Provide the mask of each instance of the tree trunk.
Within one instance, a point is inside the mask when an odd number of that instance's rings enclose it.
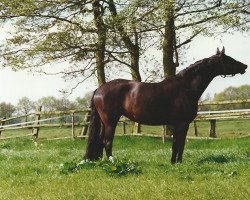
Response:
[[[176,71],[176,65],[174,61],[175,40],[175,34],[174,15],[174,2],[168,2],[165,9],[165,32],[163,40],[163,65],[164,77],[175,75]],[[163,130],[163,137],[170,136],[172,135],[171,127],[164,125]]]
[[[28,110],[27,112],[25,108],[25,122],[28,122]]]
[[[174,57],[175,39],[175,35],[174,16],[174,7],[173,3],[169,3],[169,4],[166,8],[166,13],[165,28],[165,32],[163,40],[163,63],[164,75],[165,77],[174,75],[176,72],[176,66],[174,62]]]
[[[96,56],[96,68],[98,83],[99,86],[105,83],[106,82],[105,73],[105,65],[103,61],[104,61],[104,57],[105,57],[103,54],[102,50],[98,50],[96,53],[95,58]]]
[[[133,45],[133,47],[130,51],[131,63],[131,71],[132,79],[137,81],[141,81],[141,76],[139,70],[139,56],[140,58],[139,51],[139,47],[136,43],[136,45]]]
[[[106,82],[105,75],[105,58],[106,40],[106,27],[102,17],[103,14],[101,10],[102,10],[102,7],[99,0],[94,0],[92,4],[93,8],[94,15],[94,19],[95,25],[97,29],[97,33],[98,37],[97,42],[97,51],[95,52],[96,64],[96,68],[98,83],[100,85],[104,84]]]
[[[117,29],[118,30],[122,40],[129,51],[130,57],[130,61],[131,75],[133,80],[141,81],[141,76],[139,70],[139,64],[140,50],[138,42],[138,37],[137,33],[136,28],[134,28],[134,32],[135,42],[134,43],[127,33],[123,25],[122,21],[118,20],[117,17],[118,16],[115,4],[113,0],[109,0],[109,9],[112,15],[113,20]]]

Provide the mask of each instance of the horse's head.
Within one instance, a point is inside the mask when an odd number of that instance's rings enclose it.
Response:
[[[231,57],[226,55],[225,52],[225,48],[223,47],[222,51],[219,51],[218,47],[217,50],[216,56],[219,60],[219,66],[220,66],[218,70],[219,75],[225,76],[230,75],[234,75],[240,73],[240,74],[244,74],[247,68],[247,65],[244,64],[238,61],[237,61]]]

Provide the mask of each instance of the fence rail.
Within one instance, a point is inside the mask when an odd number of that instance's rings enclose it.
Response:
[[[249,118],[250,116],[250,109],[238,109],[236,110],[230,110],[212,111],[202,111],[198,112],[198,114],[195,120],[201,120],[218,119],[236,118]]]
[[[42,112],[40,106],[36,112],[30,113],[25,115],[17,116],[12,117],[7,119],[4,118],[0,119],[0,137],[2,132],[2,131],[19,129],[30,128],[32,129],[32,135],[38,138],[39,132],[40,127],[72,127],[71,135],[73,138],[77,137],[75,134],[75,126],[81,126],[81,132],[80,137],[86,137],[89,121],[90,109],[76,110],[63,111],[49,112]],[[199,111],[195,120],[194,121],[194,130],[195,136],[198,136],[198,132],[196,124],[199,121],[203,121],[205,120],[210,122],[209,137],[216,137],[216,120],[241,119],[250,119],[250,109],[238,109],[234,110],[230,110],[208,111]],[[250,99],[245,100],[224,101],[218,102],[201,102],[198,106],[207,106],[237,104],[241,104],[250,103]],[[126,125],[129,120],[123,117],[119,120],[123,127],[122,130],[125,135],[126,132]],[[29,121],[14,123],[10,123],[11,121],[26,118],[33,116],[33,120]],[[81,119],[77,121],[76,119],[78,114],[82,113],[81,114]],[[54,122],[57,120],[63,120],[60,122]],[[51,122],[49,123],[43,123],[45,122]]]
[[[212,105],[227,105],[231,104],[229,105],[237,104],[241,104],[250,103],[250,99],[247,99],[243,100],[235,100],[219,101],[204,101],[199,103],[199,106]]]

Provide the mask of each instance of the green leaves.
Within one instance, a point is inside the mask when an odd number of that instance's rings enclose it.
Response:
[[[142,172],[141,167],[137,164],[139,163],[128,160],[115,160],[114,163],[108,162],[110,161],[105,161],[100,164],[100,165],[104,171],[106,171],[109,175],[114,176],[124,176],[128,174],[139,174]]]
[[[83,169],[92,169],[96,167],[96,163],[94,162],[89,161],[87,162],[83,161],[79,162],[75,162],[77,161],[75,160],[72,161],[63,163],[64,164],[60,164],[60,172],[61,174],[65,174],[65,175],[67,174],[74,173],[78,172]]]
[[[111,176],[117,177],[121,177],[130,174],[139,174],[142,172],[141,168],[137,162],[129,161],[131,160],[115,160],[112,164],[112,162],[106,160],[104,161],[96,161],[98,162],[87,161],[83,160],[83,161],[77,163],[75,160],[61,164],[60,167],[60,173],[65,174],[67,174],[79,172],[83,170],[87,170],[91,169],[100,168],[105,171],[105,172]]]

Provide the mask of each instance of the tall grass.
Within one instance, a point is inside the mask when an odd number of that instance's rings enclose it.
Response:
[[[122,176],[112,176],[100,167],[94,167],[84,168],[74,173],[61,173],[61,165],[67,162],[80,160],[84,151],[86,142],[85,140],[56,140],[50,141],[41,139],[36,143],[30,139],[16,139],[0,141],[0,199],[53,199],[144,199],[235,199],[250,199],[250,170],[249,166],[250,162],[250,137],[235,139],[207,140],[188,140],[184,154],[184,163],[175,165],[170,164],[171,146],[171,142],[169,139],[164,145],[159,138],[139,137],[123,136],[125,137],[115,137],[114,144],[114,154],[116,159],[125,160],[138,163],[142,173],[129,174]]]

